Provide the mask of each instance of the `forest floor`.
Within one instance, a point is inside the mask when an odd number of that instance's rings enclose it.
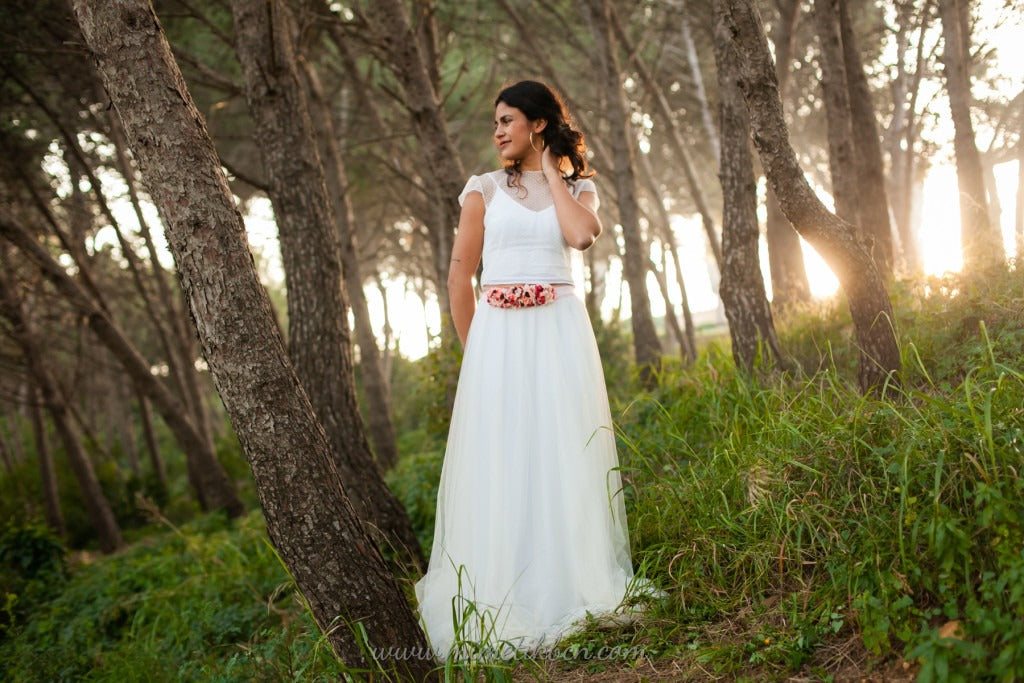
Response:
[[[802,372],[786,376],[760,366],[751,374],[738,373],[727,349],[709,345],[689,368],[668,362],[657,389],[641,393],[631,381],[628,337],[613,329],[598,329],[616,421],[635,568],[667,593],[633,623],[611,629],[594,625],[562,642],[575,653],[629,652],[629,657],[525,660],[506,667],[452,667],[450,680],[540,681],[667,681],[694,680],[857,681],[1017,680],[1024,678],[1024,483],[1018,474],[1024,465],[1024,274],[1010,271],[973,279],[939,278],[895,287],[894,304],[904,365],[898,398],[863,397],[852,384],[857,356],[844,305],[830,301],[780,321],[781,342]],[[362,678],[336,662],[271,546],[251,488],[245,491],[253,512],[232,523],[173,502],[164,509],[147,503],[147,522],[125,533],[130,546],[109,557],[77,550],[61,570],[24,580],[0,575],[0,681],[271,681],[394,680],[382,672]],[[429,548],[443,446],[442,426],[402,427],[402,460],[388,480],[407,508],[424,547]],[[428,362],[397,395],[409,402],[396,416],[401,426],[434,402]],[[411,578],[400,580],[412,604]]]

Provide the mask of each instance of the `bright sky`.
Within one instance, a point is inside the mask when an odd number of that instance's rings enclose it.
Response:
[[[951,147],[952,129],[945,103],[939,100],[936,105],[941,127],[932,135],[946,144],[937,154],[923,187],[918,245],[926,272],[932,274],[960,270],[961,261],[957,180]],[[997,86],[1004,97],[1012,97],[1024,85],[1024,41],[1020,40],[1024,12],[1008,10],[1006,0],[979,0],[981,23],[977,29],[997,51],[1000,76]],[[403,355],[416,359],[426,353],[429,330],[436,335],[440,324],[436,302],[428,302],[426,313],[422,302],[411,291],[403,276],[386,281],[389,309],[398,347]],[[682,251],[684,279],[694,313],[721,311],[717,293],[717,275],[704,257],[705,241],[699,218],[674,216],[674,226]],[[283,279],[275,226],[269,201],[264,198],[251,201],[244,221],[264,281]],[[1004,241],[1009,254],[1014,250],[1013,214],[1017,188],[1017,163],[1006,163],[995,168],[998,191],[1003,207],[1002,222]],[[836,293],[838,283],[817,253],[804,242],[804,255],[813,294],[819,298]],[[383,339],[383,307],[379,291],[374,286],[365,290],[378,339]],[[617,261],[607,278],[607,295],[601,311],[607,316],[617,303],[621,266]],[[664,302],[652,274],[647,282],[653,312],[656,317],[664,314]],[[136,225],[134,215],[126,201],[113,202],[116,215],[128,226]],[[770,293],[766,247],[762,237],[761,252],[762,269]],[[671,298],[679,300],[671,264],[667,273]],[[108,192],[112,195],[121,193],[120,179],[109,178]],[[154,207],[146,206],[152,226],[159,225]],[[113,235],[102,232],[96,238],[98,243],[113,242]],[[625,318],[629,310],[628,288],[624,290],[622,304]],[[162,260],[167,267],[171,265],[169,254],[163,249]],[[577,282],[582,283],[581,269],[577,263]],[[660,252],[651,255],[660,264]],[[981,98],[991,93],[975,92]]]

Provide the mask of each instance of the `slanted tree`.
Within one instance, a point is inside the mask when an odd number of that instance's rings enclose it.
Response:
[[[860,357],[858,379],[861,391],[870,392],[894,381],[893,374],[901,369],[901,359],[896,338],[891,304],[883,282],[864,243],[855,227],[827,210],[811,189],[793,151],[783,116],[772,59],[759,13],[751,0],[714,0],[738,54],[739,82],[751,121],[753,136],[767,179],[787,217],[798,231],[823,257],[838,279],[849,302]]]
[[[54,424],[80,489],[84,506],[97,536],[101,551],[110,554],[123,545],[120,529],[100,484],[92,463],[82,444],[82,439],[71,421],[67,404],[61,392],[54,374],[44,355],[45,346],[37,336],[31,319],[15,289],[17,284],[11,269],[0,270],[0,313],[10,321],[13,338],[19,347],[30,376],[35,383]],[[0,251],[6,260],[10,255],[6,245],[0,244]]]
[[[766,196],[766,235],[773,296],[772,303],[776,311],[784,310],[787,306],[810,301],[811,296],[800,238],[779,207],[773,192],[769,187]],[[776,57],[776,73],[781,102],[786,103],[792,56],[795,49],[795,43],[802,5],[801,0],[777,0],[779,18],[774,27],[773,39]]]
[[[354,365],[348,319],[349,306],[345,283],[342,277],[339,237],[327,189],[302,75],[296,61],[293,20],[285,3],[267,3],[262,0],[232,0],[236,43],[255,134],[261,152],[277,225],[287,288],[289,352],[297,374],[330,441],[339,473],[361,517],[403,556],[422,564],[422,553],[405,509],[386,485],[373,457],[359,411],[354,382]]]
[[[155,204],[160,209],[169,243],[209,367],[251,467],[271,539],[338,656],[349,666],[370,665],[356,633],[363,632],[370,647],[399,646],[427,652],[425,639],[411,610],[343,488],[328,440],[289,360],[265,290],[260,285],[241,220],[207,131],[177,67],[157,17],[146,0],[113,0],[103,3],[75,0],[73,7],[87,45],[93,55]],[[401,679],[431,680],[432,660],[425,658],[381,662]],[[336,380],[352,383],[350,375]]]

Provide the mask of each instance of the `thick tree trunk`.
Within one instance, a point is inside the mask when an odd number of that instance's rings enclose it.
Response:
[[[129,195],[150,260],[159,302],[166,320],[153,319],[166,352],[169,367],[179,389],[180,394],[185,401],[201,436],[213,449],[213,439],[209,416],[201,391],[199,373],[195,365],[196,351],[194,333],[186,327],[186,320],[176,303],[159,260],[155,244],[137,192],[133,168],[128,158],[122,127],[115,114],[111,112],[109,122],[111,137],[117,155],[119,168],[127,186]],[[176,293],[181,296],[180,290]]]
[[[766,235],[773,295],[772,304],[776,311],[782,311],[791,305],[810,301],[811,295],[799,236],[784,215],[770,187],[766,193]],[[780,19],[775,28],[774,44],[777,57],[776,68],[780,98],[784,103],[787,99],[787,88],[790,72],[790,64],[795,45],[796,31],[800,16],[801,0],[785,0],[779,3]]]
[[[288,350],[297,374],[330,441],[339,473],[361,518],[401,555],[421,564],[422,553],[405,509],[385,484],[371,452],[359,411],[355,390],[353,357],[348,320],[348,299],[341,268],[338,234],[327,190],[304,87],[294,50],[292,21],[285,3],[260,0],[232,0],[236,47],[242,66],[249,106],[255,125],[256,144],[260,147],[277,224],[288,295]]]
[[[954,149],[956,157],[961,219],[961,239],[965,270],[971,270],[1002,261],[1005,257],[998,231],[990,221],[980,155],[978,151],[970,112],[972,100],[969,70],[969,53],[963,47],[970,42],[961,18],[965,0],[938,0],[943,30],[944,46],[943,57],[946,85],[954,127]]]
[[[857,158],[853,140],[853,131],[846,72],[840,35],[837,7],[838,0],[814,0],[814,16],[820,49],[821,82],[826,113],[828,132],[829,164],[836,214],[848,222],[858,227],[863,226],[860,214],[861,199],[856,172]]]
[[[775,74],[761,19],[751,0],[716,0],[716,8],[722,13],[739,58],[739,82],[751,121],[754,141],[767,177],[786,215],[799,232],[823,257],[836,275],[848,299],[860,354],[859,385],[865,393],[897,380],[891,375],[901,369],[901,359],[895,333],[891,304],[883,282],[856,228],[829,212],[811,190],[789,141],[775,79]]]
[[[849,95],[853,139],[856,156],[860,206],[861,229],[873,238],[874,247],[872,253],[880,273],[888,279],[893,276],[893,243],[881,142],[876,119],[873,96],[867,80],[852,24],[849,8],[849,0],[838,0],[838,9],[840,33]]]
[[[366,396],[369,430],[377,461],[382,471],[387,471],[396,464],[398,459],[396,436],[392,420],[389,386],[381,364],[380,352],[372,328],[358,256],[353,208],[348,193],[349,178],[327,102],[313,65],[305,60],[303,66],[310,97],[311,111],[322,155],[324,170],[337,228],[343,272],[354,319],[356,338],[359,350],[359,367]]]
[[[75,0],[74,8],[87,43],[99,63],[104,82],[149,185],[150,194],[164,216],[168,238],[213,377],[250,462],[267,521],[269,535],[339,657],[349,665],[369,665],[354,632],[356,620],[371,647],[400,646],[426,651],[426,642],[409,607],[343,489],[326,436],[290,364],[266,294],[258,280],[244,230],[213,145],[178,70],[156,16],[145,0],[114,0],[104,3]],[[399,677],[420,680],[431,677],[429,658],[400,661],[384,660],[385,668],[400,667]]]
[[[86,320],[91,329],[132,378],[154,403],[185,453],[197,490],[200,503],[207,509],[225,509],[230,517],[241,515],[245,509],[237,494],[235,487],[218,461],[216,455],[196,429],[186,408],[150,371],[150,366],[110,317],[67,273],[34,238],[29,230],[4,213],[0,211],[0,235],[16,246],[26,258],[32,261],[66,299]]]
[[[14,289],[14,279],[6,274],[0,274],[0,309],[10,322],[14,339],[21,351],[30,375],[36,383],[60,437],[70,464],[79,485],[86,511],[97,535],[101,551],[111,553],[118,549],[123,543],[119,527],[86,452],[68,417],[68,408],[58,389],[53,375],[41,353],[44,346],[36,336],[31,322]]]
[[[720,292],[728,321],[733,355],[737,366],[749,370],[753,368],[760,352],[764,353],[764,359],[780,366],[783,362],[761,271],[759,259],[759,229],[756,211],[756,184],[749,144],[750,126],[742,94],[738,85],[739,71],[738,60],[722,8],[718,6],[715,13],[715,57],[717,68],[721,114],[722,152],[719,171],[723,196],[723,260]]]
[[[660,365],[661,347],[653,321],[646,284],[648,255],[644,253],[645,245],[640,233],[635,174],[634,149],[634,137],[631,132],[628,108],[621,82],[609,0],[588,0],[587,6],[591,17],[594,39],[601,57],[601,79],[606,98],[607,108],[606,115],[610,125],[609,142],[614,164],[612,173],[624,239],[623,267],[625,279],[629,286],[631,305],[631,321],[634,340],[635,359],[644,384],[651,384]]]

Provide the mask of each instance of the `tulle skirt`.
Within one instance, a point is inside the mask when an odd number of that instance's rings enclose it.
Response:
[[[508,657],[519,651],[536,653],[553,647],[587,613],[606,618],[619,607],[633,574],[615,442],[603,373],[591,324],[583,304],[571,286],[558,286],[554,302],[530,308],[502,309],[479,303],[467,338],[440,481],[434,537],[428,572],[414,585],[422,624],[437,658]]]

